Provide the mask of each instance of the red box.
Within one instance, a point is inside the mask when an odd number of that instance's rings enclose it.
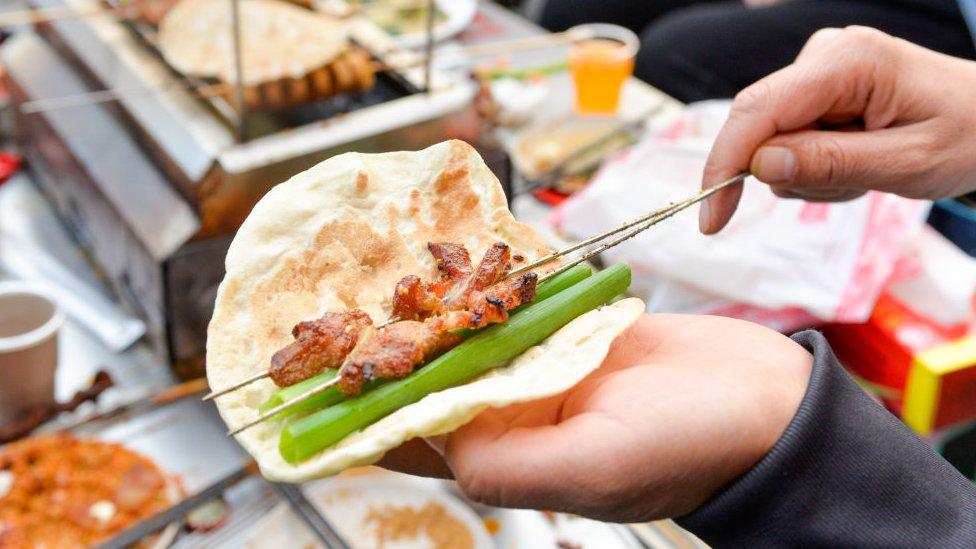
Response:
[[[968,324],[944,326],[918,314],[886,291],[879,299],[868,321],[862,324],[831,324],[824,327],[824,332],[842,363],[854,374],[866,382],[866,386],[880,397],[887,406],[919,434],[924,434],[965,421],[976,420],[976,340]]]

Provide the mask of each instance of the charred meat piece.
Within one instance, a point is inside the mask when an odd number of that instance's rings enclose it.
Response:
[[[471,275],[473,269],[468,251],[461,245],[450,243],[434,243],[432,242],[428,244],[428,249],[434,258],[438,269],[442,277],[452,282],[459,282]]]
[[[515,277],[503,280],[482,291],[474,291],[469,295],[466,309],[471,315],[469,328],[480,328],[493,323],[505,322],[509,316],[507,312],[525,303],[535,300],[538,275],[532,272],[528,272]]]
[[[353,350],[364,328],[372,325],[372,321],[367,313],[358,308],[344,313],[326,313],[318,320],[301,322],[293,328],[294,341],[273,355],[269,372],[271,378],[278,387],[289,386],[314,376],[328,368],[339,368],[348,354]]]
[[[494,244],[489,248],[473,273],[460,285],[452,290],[445,298],[445,304],[448,309],[453,310],[461,309],[467,302],[468,296],[473,292],[485,289],[499,281],[511,269],[510,260],[511,249],[507,244],[499,242]]]
[[[469,291],[475,291],[487,288],[500,280],[511,268],[510,261],[511,251],[509,245],[499,242],[493,244],[486,252],[483,258],[472,275],[467,281],[465,290]]]
[[[392,302],[391,317],[401,320],[422,320],[444,310],[442,299],[454,286],[467,280],[473,270],[468,252],[463,246],[451,243],[431,243],[427,246],[434,259],[440,274],[436,282],[424,282],[418,277],[413,275],[405,277],[398,282]]]
[[[350,354],[340,370],[341,379],[339,385],[340,390],[347,394],[358,395],[364,381],[379,378],[400,379],[410,374],[415,366],[435,357],[461,341],[461,336],[435,329],[429,323],[414,321],[401,321],[381,329],[372,329],[364,334],[360,342]]]
[[[525,303],[535,300],[538,277],[536,273],[529,272],[497,283],[485,290],[470,293],[466,309],[445,312],[429,319],[427,323],[443,331],[452,331],[462,329],[479,329],[491,324],[507,321],[509,311]]]
[[[442,296],[437,294],[431,287],[416,276],[410,275],[400,280],[395,288],[391,313],[392,318],[403,320],[422,320],[443,310],[443,305],[441,301]]]

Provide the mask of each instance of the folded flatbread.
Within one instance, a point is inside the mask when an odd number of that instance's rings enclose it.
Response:
[[[529,261],[549,253],[541,237],[510,214],[500,185],[474,149],[461,141],[447,141],[418,152],[375,154],[346,153],[330,159],[275,187],[257,204],[236,235],[226,258],[226,275],[220,287],[208,335],[207,372],[211,388],[223,388],[266,369],[273,352],[292,340],[291,329],[297,322],[318,317],[325,312],[362,308],[378,323],[386,319],[395,282],[409,273],[432,278],[438,272],[426,248],[428,241],[449,241],[465,245],[476,263],[492,242],[503,241]],[[303,462],[292,465],[283,460],[277,448],[282,424],[271,420],[241,433],[237,439],[257,460],[265,476],[273,480],[298,482],[377,461],[385,452],[414,437],[446,433],[465,423],[487,407],[537,399],[567,390],[601,364],[613,339],[637,319],[644,308],[639,299],[626,299],[581,316],[507,365],[464,385],[434,393],[402,409]],[[277,388],[266,379],[218,399],[219,412],[231,429],[256,417],[258,407]]]
[[[285,78],[300,78],[332,61],[348,47],[348,38],[344,24],[334,18],[278,0],[239,0],[241,28],[243,84],[253,85]],[[215,77],[230,83],[237,82],[233,50],[231,2],[227,0],[182,0],[163,17],[159,27],[158,46],[169,63],[182,73],[204,77]]]

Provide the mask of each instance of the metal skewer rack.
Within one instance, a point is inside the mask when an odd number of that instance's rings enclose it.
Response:
[[[421,54],[400,48],[387,33],[360,15],[346,16],[351,40],[383,64],[409,68],[379,73],[374,88],[276,111],[253,111],[240,117],[232,102],[221,96],[202,97],[195,91],[215,81],[184,75],[166,63],[155,43],[155,27],[142,21],[123,18],[117,9],[126,0],[27,0],[40,11],[83,10],[86,15],[37,23],[33,32],[19,32],[0,47],[0,60],[6,68],[18,143],[39,183],[67,226],[94,260],[120,303],[147,323],[149,341],[162,359],[170,362],[181,377],[198,377],[202,372],[206,330],[217,286],[223,275],[223,257],[234,233],[252,207],[271,187],[331,156],[347,151],[376,152],[423,148],[441,140],[466,119],[476,86],[464,75],[431,70],[429,91]],[[82,99],[56,108],[44,108],[45,103],[58,103],[66,97]]]
[[[428,90],[395,69],[379,70],[376,75],[376,82],[372,88],[358,92],[338,94],[332,97],[272,111],[264,109],[255,111],[239,108],[228,99],[226,94],[210,94],[202,96],[196,92],[222,85],[219,80],[185,74],[168,64],[158,46],[158,30],[150,23],[138,17],[119,17],[119,23],[130,32],[146,51],[151,52],[188,93],[195,94],[217,114],[228,128],[232,129],[240,142],[246,141],[367,108],[399,98],[424,92]],[[384,56],[368,43],[364,43],[352,35],[351,44],[370,52],[372,62],[382,64]],[[102,0],[107,7],[116,13],[123,13],[124,6],[132,0]],[[234,38],[237,69],[241,70],[240,32],[235,32]],[[243,79],[238,72],[232,96],[242,97],[244,92]],[[240,0],[227,0],[228,10],[237,7]],[[149,85],[147,92],[152,93],[153,87]],[[428,58],[433,51],[425,51]]]

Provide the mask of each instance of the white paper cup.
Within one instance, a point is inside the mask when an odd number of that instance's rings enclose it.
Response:
[[[12,420],[31,407],[53,402],[55,373],[58,357],[57,334],[64,321],[64,314],[54,301],[35,286],[25,282],[0,282],[0,423]]]

